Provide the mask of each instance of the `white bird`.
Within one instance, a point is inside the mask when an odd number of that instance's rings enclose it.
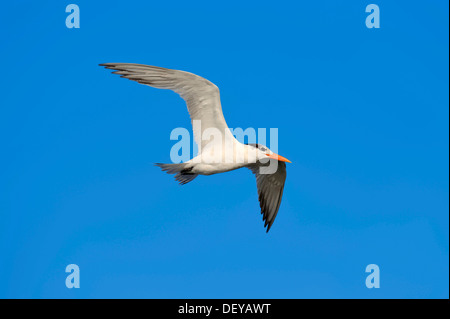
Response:
[[[243,144],[236,140],[227,125],[223,115],[218,87],[206,79],[191,73],[187,72],[140,64],[122,63],[107,63],[99,65],[113,70],[122,77],[153,87],[172,90],[180,95],[186,102],[193,126],[194,138],[199,147],[199,154],[194,158],[184,163],[176,164],[155,164],[165,171],[170,174],[175,174],[175,178],[183,185],[195,179],[199,175],[210,175],[229,171],[244,167],[249,168],[256,176],[261,212],[268,232],[274,221],[280,206],[286,177],[286,162],[291,162],[285,158],[270,151],[266,146],[259,144]],[[270,167],[276,168],[269,172]]]

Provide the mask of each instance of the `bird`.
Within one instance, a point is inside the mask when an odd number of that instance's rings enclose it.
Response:
[[[247,167],[255,175],[261,211],[266,233],[271,229],[280,207],[286,178],[286,162],[291,163],[288,159],[273,152],[265,145],[254,143],[241,143],[234,136],[227,125],[223,114],[218,86],[202,77],[188,72],[141,64],[129,63],[102,63],[101,66],[111,70],[122,77],[151,87],[171,90],[179,94],[186,103],[193,127],[194,139],[198,146],[198,155],[187,162],[170,164],[158,163],[154,164],[169,174],[175,174],[175,179],[183,185],[192,181],[199,175],[211,175]],[[214,132],[219,134],[210,134],[208,139],[208,133]]]

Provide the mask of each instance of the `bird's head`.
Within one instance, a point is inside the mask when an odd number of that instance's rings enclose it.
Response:
[[[256,156],[258,160],[270,158],[268,159],[274,159],[280,161],[291,163],[288,159],[273,152],[267,147],[265,145],[259,144],[246,144],[250,147],[254,148],[256,152]]]

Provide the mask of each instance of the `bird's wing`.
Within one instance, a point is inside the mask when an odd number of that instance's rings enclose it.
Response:
[[[267,227],[267,232],[269,231],[274,221],[279,209],[283,193],[284,186],[286,178],[286,166],[285,162],[273,160],[269,160],[278,162],[277,172],[270,174],[260,174],[260,166],[268,166],[270,162],[264,164],[260,163],[249,166],[249,167],[256,177],[259,198],[261,210],[261,214],[263,215],[263,221],[265,221],[264,227]]]
[[[99,65],[109,69],[116,70],[113,74],[118,74],[125,78],[153,87],[172,90],[177,93],[185,100],[191,119],[192,124],[194,124],[194,120],[200,120],[201,127],[198,125],[193,125],[194,140],[202,148],[209,143],[208,137],[202,136],[203,132],[209,128],[214,128],[219,130],[223,137],[235,140],[227,125],[223,115],[220,99],[220,95],[218,87],[206,79],[191,73],[187,72],[146,65],[126,63],[107,63]]]

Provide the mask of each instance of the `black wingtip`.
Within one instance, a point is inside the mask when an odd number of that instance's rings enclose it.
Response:
[[[98,64],[99,66],[104,67],[108,69],[112,68],[115,64],[116,63],[102,63]]]

